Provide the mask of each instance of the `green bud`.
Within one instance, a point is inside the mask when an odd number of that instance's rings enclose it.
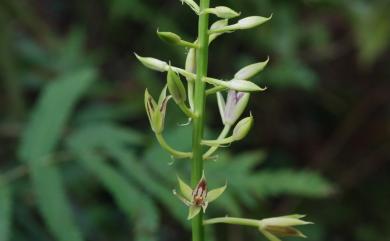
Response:
[[[229,89],[238,91],[243,92],[259,91],[263,91],[267,89],[266,88],[262,88],[251,82],[246,80],[243,80],[233,79],[229,81],[225,81],[208,77],[204,77],[202,80],[205,82],[218,86],[221,86]]]
[[[249,80],[250,79],[263,70],[267,64],[269,60],[269,58],[268,57],[266,61],[253,64],[247,66],[238,71],[235,75],[234,78],[237,79]]]
[[[163,72],[167,71],[168,65],[166,62],[159,60],[155,58],[148,57],[144,57],[140,56],[135,53],[134,53],[137,58],[142,64],[148,68],[162,72]]]
[[[266,88],[262,88],[252,82],[246,80],[242,80],[234,79],[233,80],[227,81],[225,86],[230,89],[242,92],[260,91],[264,91],[265,89]]]
[[[190,48],[186,57],[185,68],[185,70],[191,73],[195,73],[196,71],[196,53],[195,49],[191,48]]]
[[[222,28],[228,25],[228,19],[224,19],[217,21],[212,24],[210,28],[210,31],[212,31],[216,29]],[[224,33],[212,33],[211,35],[210,33],[209,40],[209,44],[213,41],[219,36]]]
[[[157,29],[157,34],[159,38],[165,42],[172,44],[180,44],[181,40],[182,40],[180,36],[174,33],[170,32],[159,32]]]
[[[225,6],[218,6],[214,8],[209,8],[204,10],[203,13],[210,13],[216,15],[216,16],[221,18],[228,19],[236,17],[240,15],[241,14],[233,10],[232,9]]]
[[[185,65],[185,71],[192,73],[195,73],[196,71],[196,52],[194,48],[190,48],[187,54]],[[191,78],[186,77],[187,81],[188,100],[190,107],[191,110],[194,110],[194,84]],[[197,41],[194,42],[197,43]]]
[[[167,74],[167,84],[169,91],[171,94],[175,102],[179,104],[180,103],[184,103],[182,102],[186,101],[186,90],[178,74],[175,72],[170,68],[169,67]]]
[[[181,0],[182,4],[185,3],[197,14],[199,14],[200,10],[200,8],[197,3],[192,0]]]
[[[233,131],[233,135],[232,136],[234,140],[234,141],[238,141],[244,139],[249,132],[253,124],[254,120],[252,115],[250,115],[250,116],[243,119],[238,122]]]
[[[268,21],[272,18],[272,14],[270,17],[266,18],[267,17],[255,16],[247,17],[239,20],[236,25],[238,29],[248,29],[256,27]]]
[[[266,18],[267,17],[255,16],[247,17],[239,20],[236,24],[224,26],[224,27],[214,29],[209,31],[210,34],[218,33],[231,32],[238,30],[248,29],[256,27],[268,21],[272,18],[272,14],[270,17]]]

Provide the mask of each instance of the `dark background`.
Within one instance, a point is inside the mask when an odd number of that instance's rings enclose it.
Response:
[[[152,135],[143,106],[143,94],[146,86],[156,98],[165,81],[165,75],[145,69],[134,57],[133,52],[146,56],[152,56],[183,67],[186,50],[160,42],[155,30],[178,32],[183,38],[193,41],[197,30],[197,18],[189,8],[178,1],[148,0],[92,0],[88,1],[32,0],[1,0],[0,5],[0,78],[0,241],[40,240],[91,240],[95,241],[122,240],[190,240],[185,207],[171,195],[177,173],[188,181],[188,163],[180,160],[174,161],[160,149]],[[389,110],[390,92],[390,2],[386,0],[295,0],[212,1],[212,5],[226,5],[241,12],[243,16],[274,14],[272,20],[258,28],[222,35],[210,47],[210,76],[228,79],[241,67],[270,57],[270,65],[253,81],[269,90],[251,96],[249,108],[255,118],[254,129],[244,141],[223,149],[217,162],[207,163],[206,173],[211,187],[220,186],[227,178],[229,187],[225,196],[209,207],[208,217],[231,215],[259,219],[265,217],[293,213],[305,213],[315,224],[301,229],[314,241],[375,241],[390,239],[389,205],[390,201],[390,134]],[[187,121],[172,103],[169,107],[164,135],[172,145],[182,149],[190,148],[191,127],[178,127]],[[247,227],[218,225],[207,230],[207,240],[265,240],[257,230]],[[215,99],[209,98],[207,104],[207,136],[214,137],[221,127]]]

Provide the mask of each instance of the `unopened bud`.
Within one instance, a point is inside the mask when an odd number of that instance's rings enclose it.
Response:
[[[249,132],[253,124],[254,120],[252,115],[250,115],[250,116],[243,119],[238,122],[233,131],[233,135],[232,136],[235,142],[243,139]]]
[[[210,28],[210,31],[214,31],[213,30],[222,28],[228,25],[228,19],[224,19],[217,21],[212,24]],[[216,38],[222,34],[224,33],[212,33],[211,35],[210,33],[209,39],[209,43],[210,43],[216,39]]]
[[[191,73],[195,73],[196,71],[196,53],[195,49],[191,48],[190,48],[186,57],[185,68],[185,70]]]
[[[253,64],[247,66],[241,69],[235,74],[234,78],[237,79],[249,80],[250,79],[263,70],[267,64],[269,60],[269,58],[268,57],[266,61]]]
[[[159,32],[157,29],[157,34],[159,38],[165,42],[172,44],[179,44],[181,41],[181,37],[178,35],[174,33],[170,32]]]
[[[186,91],[184,86],[178,74],[175,72],[170,68],[168,69],[167,78],[167,84],[169,91],[171,94],[175,102],[179,104],[179,103],[183,103],[186,99]]]
[[[232,79],[234,80],[226,81],[226,87],[230,89],[242,92],[261,91],[265,90],[265,88],[262,88],[252,82],[246,80]]]
[[[205,82],[218,86],[221,86],[229,89],[238,91],[243,92],[259,91],[263,91],[267,88],[262,88],[251,82],[246,80],[243,80],[233,79],[229,81],[225,81],[217,79],[206,77],[205,76],[202,80]]]
[[[238,30],[240,30],[252,28],[256,27],[266,22],[272,18],[272,14],[270,17],[266,18],[267,17],[255,16],[247,17],[239,20],[236,24],[224,26],[224,27],[214,29],[209,31],[210,34],[218,33],[231,32]]]
[[[200,8],[197,3],[192,0],[181,0],[182,3],[186,3],[196,14],[199,14],[200,10]]]
[[[218,17],[226,19],[232,18],[236,17],[240,15],[241,14],[233,10],[232,9],[225,6],[218,6],[214,8],[209,8],[204,10],[203,12],[205,13],[209,13],[214,14]]]
[[[145,66],[148,68],[158,71],[163,72],[167,71],[168,65],[166,62],[159,60],[155,58],[148,57],[144,57],[140,56],[135,53],[135,55],[140,62]]]
[[[272,18],[272,14],[270,17],[266,18],[267,17],[255,16],[247,17],[242,19],[238,21],[236,25],[237,25],[238,29],[247,29],[256,27],[268,21]]]

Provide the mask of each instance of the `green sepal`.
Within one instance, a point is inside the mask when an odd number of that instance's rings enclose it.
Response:
[[[203,207],[192,205],[189,207],[189,211],[187,219],[189,220],[193,218],[197,215],[198,215],[202,208]]]
[[[192,197],[192,191],[191,187],[187,184],[178,176],[177,177],[180,191],[184,198],[188,200],[189,201],[191,201]]]
[[[213,189],[209,191],[206,198],[207,202],[211,203],[212,202],[214,201],[221,196],[226,189],[227,188],[227,184],[225,184],[225,185],[219,188]]]

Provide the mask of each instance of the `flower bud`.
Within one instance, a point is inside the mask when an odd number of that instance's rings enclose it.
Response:
[[[167,84],[169,91],[171,94],[175,102],[179,104],[179,103],[183,103],[186,99],[186,91],[184,86],[178,74],[175,72],[169,67],[167,75]]]
[[[142,57],[138,55],[135,52],[135,55],[140,62],[145,66],[148,68],[158,71],[163,72],[167,71],[168,65],[166,62],[159,60],[155,58],[147,57]]]
[[[237,26],[237,29],[248,29],[256,27],[266,22],[272,18],[272,14],[270,17],[266,18],[267,17],[255,16],[247,17],[239,20],[235,25]]]
[[[224,19],[217,21],[212,24],[210,28],[210,31],[212,31],[216,29],[222,28],[228,25],[228,19]],[[224,33],[212,33],[211,35],[210,33],[209,40],[209,44],[213,41],[219,36]]]
[[[221,86],[229,89],[238,91],[243,92],[259,91],[263,91],[267,88],[262,88],[251,82],[246,80],[243,80],[233,79],[229,81],[225,81],[217,79],[206,77],[205,76],[202,80],[206,82],[217,86]]]
[[[226,81],[226,87],[233,90],[244,92],[258,91],[262,91],[266,89],[264,88],[262,88],[252,82],[246,80],[232,79],[234,80]]]
[[[238,122],[233,131],[233,135],[232,136],[235,142],[243,139],[249,132],[253,124],[254,120],[252,115],[250,115],[250,116],[243,119]]]
[[[248,80],[250,79],[263,70],[267,64],[269,60],[269,58],[268,57],[266,61],[253,64],[247,66],[241,69],[235,74],[234,78],[237,79],[241,79]]]
[[[196,53],[195,49],[191,48],[190,48],[187,54],[186,59],[185,66],[185,70],[191,73],[195,73],[196,71]]]
[[[210,13],[215,15],[218,17],[226,19],[232,18],[236,17],[240,15],[241,14],[233,10],[232,9],[225,6],[218,6],[214,8],[209,8],[204,10],[203,12],[206,13]]]
[[[163,131],[165,122],[165,116],[166,112],[167,104],[170,98],[166,96],[166,86],[161,93],[160,96],[159,101],[157,104],[151,95],[149,93],[147,89],[146,88],[145,95],[145,107],[151,127],[153,131],[157,134],[161,133]]]
[[[270,17],[266,18],[267,17],[255,16],[247,17],[239,20],[236,24],[224,26],[225,27],[216,28],[209,31],[210,34],[221,33],[227,32],[229,33],[238,30],[248,29],[251,28],[256,27],[266,22],[272,18],[272,14]]]
[[[199,14],[200,10],[200,8],[197,3],[192,0],[181,0],[182,4],[185,3],[197,14]]]
[[[157,34],[159,38],[165,42],[172,44],[179,44],[181,41],[181,37],[178,35],[174,33],[170,32],[159,32],[157,29]]]
[[[196,72],[196,52],[194,48],[190,48],[187,55],[185,65],[185,69],[187,72],[194,73]],[[194,110],[194,84],[191,78],[187,77],[186,76],[187,82],[188,100],[190,107],[191,110]]]

